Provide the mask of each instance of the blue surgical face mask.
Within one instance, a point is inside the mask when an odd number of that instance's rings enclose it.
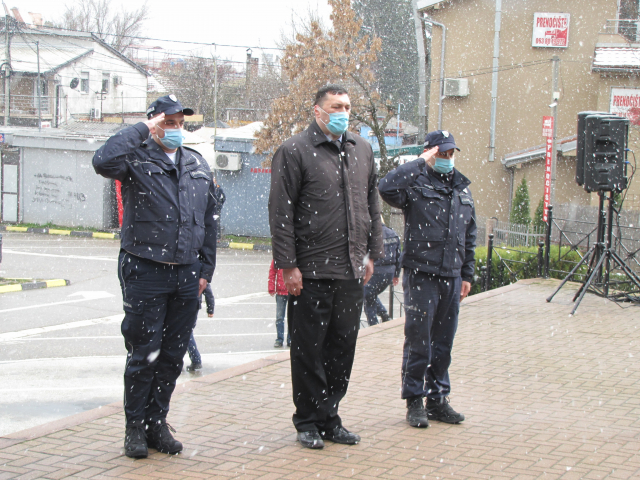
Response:
[[[172,150],[182,146],[184,138],[183,134],[182,129],[163,129],[159,126],[155,126],[164,132],[164,137],[162,138],[158,137],[162,144],[167,148]]]
[[[435,165],[433,167],[434,170],[439,173],[444,174],[450,173],[454,167],[454,158],[453,156],[450,158],[442,158],[436,157],[435,161]]]
[[[334,135],[340,136],[347,130],[349,121],[349,113],[345,112],[336,112],[328,114],[330,119],[328,123],[323,122],[329,131]],[[328,113],[325,111],[319,107],[323,112]]]

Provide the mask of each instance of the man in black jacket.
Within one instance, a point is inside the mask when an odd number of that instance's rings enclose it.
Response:
[[[293,398],[296,409],[293,420],[301,445],[310,448],[323,448],[325,438],[338,443],[357,444],[361,438],[345,429],[338,414],[339,403],[346,393],[351,372],[363,301],[363,286],[373,274],[373,260],[383,256],[380,215],[376,189],[377,175],[371,146],[360,137],[347,132],[350,104],[347,91],[338,85],[328,85],[317,92],[314,107],[315,119],[306,130],[283,143],[273,156],[269,214],[275,267],[284,270],[284,281],[290,295],[288,309],[291,338],[291,359]]]
[[[170,399],[182,367],[189,339],[195,323],[199,296],[211,280],[215,268],[216,236],[214,186],[209,166],[199,153],[182,146],[184,116],[193,114],[193,110],[183,107],[174,95],[167,95],[153,102],[147,111],[148,120],[124,129],[106,141],[93,158],[94,169],[102,176],[122,182],[122,193],[124,209],[118,274],[122,290],[125,315],[121,328],[128,354],[124,378],[125,389],[124,404],[126,420],[125,455],[135,458],[146,458],[149,445],[161,452],[174,454],[182,451],[182,444],[173,438],[170,427],[166,422]]]
[[[474,203],[469,188],[470,181],[454,168],[454,153],[457,148],[453,136],[447,131],[438,131],[427,134],[424,153],[419,158],[398,167],[381,180],[379,187],[380,194],[387,203],[403,210],[405,218],[405,240],[402,264],[404,268],[403,281],[406,314],[402,372],[402,398],[407,400],[407,420],[412,427],[428,427],[428,419],[459,424],[465,416],[454,411],[449,404],[448,397],[451,388],[448,371],[451,361],[451,352],[458,322],[459,303],[469,293],[474,275],[476,230]],[[426,411],[422,400],[427,397]]]

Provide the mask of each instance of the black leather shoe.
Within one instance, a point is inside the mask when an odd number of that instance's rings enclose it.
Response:
[[[307,448],[314,449],[322,449],[324,446],[324,442],[320,435],[318,431],[308,431],[306,432],[298,432],[297,439],[301,445]]]
[[[341,426],[337,426],[331,430],[324,431],[321,435],[323,439],[331,441],[337,443],[350,445],[354,445],[359,443],[361,439],[359,435],[349,432],[345,428]]]
[[[451,424],[457,424],[465,420],[465,416],[464,415],[455,411],[449,404],[449,397],[443,397],[443,398],[434,400],[428,399],[427,402],[427,414],[429,419],[443,422]]]
[[[132,458],[146,458],[148,454],[147,440],[145,434],[145,430],[144,426],[132,426],[130,427],[126,427],[124,447],[126,456]]]
[[[389,313],[384,312],[380,314],[381,319],[383,323],[386,322],[387,322],[391,319],[390,318],[388,314]]]
[[[147,438],[148,446],[157,450],[158,452],[170,454],[176,454],[182,451],[183,447],[182,443],[174,439],[171,432],[176,433],[175,429],[168,424],[164,419],[159,423],[150,424],[147,431]]]
[[[186,367],[186,370],[189,372],[194,372],[198,370],[202,369],[202,363],[191,363],[190,365]]]
[[[422,397],[415,397],[407,399],[407,410],[406,419],[410,426],[418,428],[427,428],[429,424],[426,411],[425,410]]]

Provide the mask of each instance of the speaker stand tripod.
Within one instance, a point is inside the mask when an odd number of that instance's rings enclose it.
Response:
[[[575,313],[587,291],[613,301],[627,301],[640,304],[640,278],[623,260],[612,247],[612,234],[614,207],[613,191],[607,196],[608,206],[607,212],[604,208],[605,192],[599,192],[599,214],[597,232],[597,241],[588,251],[582,259],[563,280],[556,290],[545,300],[550,303],[553,298],[581,266],[589,262],[589,266],[584,280],[572,300],[575,304],[570,315]],[[616,267],[620,269],[629,280],[612,282],[610,274]],[[611,288],[618,285],[631,283],[637,290],[629,292]]]

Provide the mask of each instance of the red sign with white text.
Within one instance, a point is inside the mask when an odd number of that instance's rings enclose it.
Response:
[[[545,161],[544,184],[544,198],[543,221],[547,223],[548,217],[548,207],[550,202],[551,184],[552,155],[553,147],[553,116],[543,116],[543,134],[546,138],[545,147]]]

